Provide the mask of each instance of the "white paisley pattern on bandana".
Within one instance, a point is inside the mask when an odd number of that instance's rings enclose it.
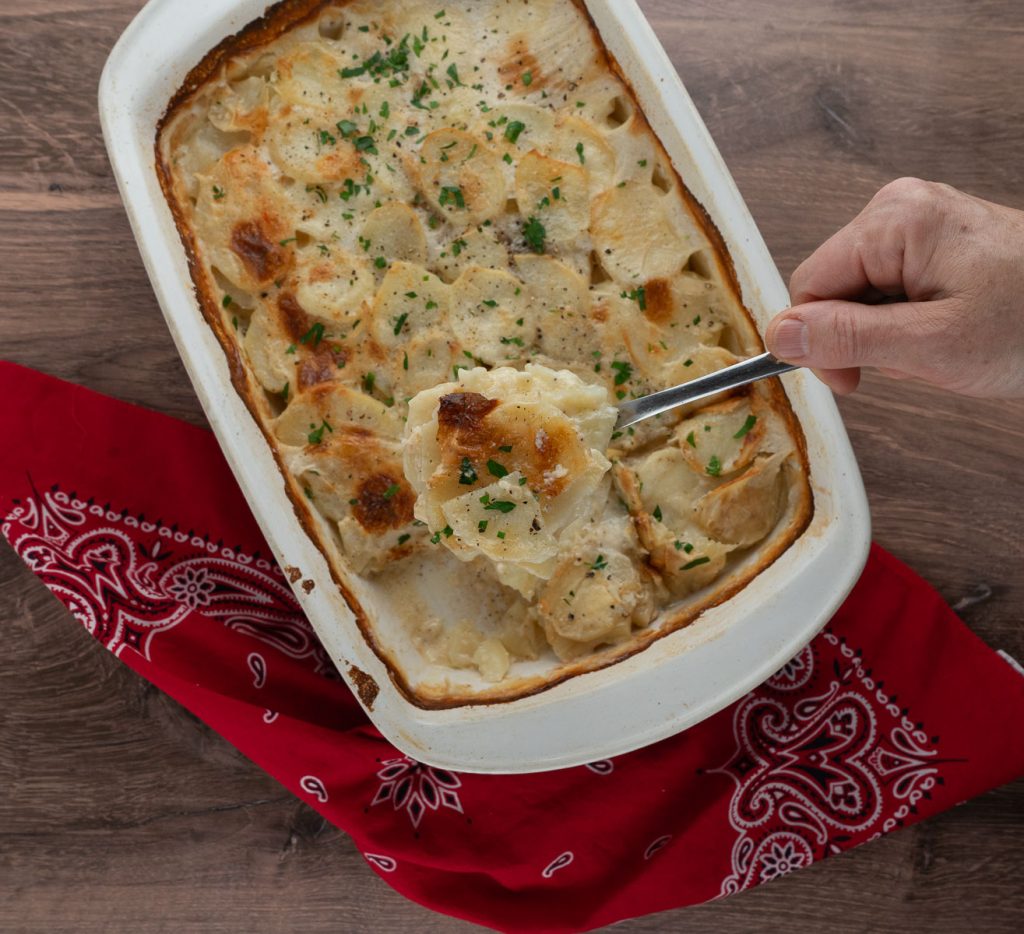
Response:
[[[775,878],[846,848],[854,836],[865,841],[899,826],[941,780],[936,737],[930,738],[884,690],[864,665],[861,655],[828,630],[814,649],[808,647],[757,690],[738,703],[732,716],[736,750],[727,764],[710,772],[728,776],[736,784],[729,807],[729,822],[738,835],[732,848],[731,871],[721,885],[720,896],[728,895]],[[816,657],[820,649],[834,648],[827,663]]]
[[[273,647],[291,658],[305,660],[316,672],[330,673],[332,666],[275,563],[180,529],[81,499],[56,488],[16,501],[0,528],[17,553],[96,639],[117,656],[130,649],[148,660],[155,636],[176,626],[194,610]]]

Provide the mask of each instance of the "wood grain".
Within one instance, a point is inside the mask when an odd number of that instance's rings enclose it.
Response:
[[[370,871],[352,844],[185,711],[102,652],[4,545],[0,552],[0,611],[6,630],[0,665],[0,931],[48,931],[469,931],[474,927],[430,914],[393,893]],[[942,180],[987,198],[1024,208],[1024,7],[1016,0],[799,0],[770,4],[747,0],[640,0],[709,125],[784,275],[888,180],[907,173]],[[139,0],[21,0],[0,10],[0,346],[4,357],[200,424],[204,421],[152,296],[109,171],[96,119],[95,88],[106,53],[139,6]],[[967,612],[969,623],[987,642],[1024,658],[1021,491],[1024,487],[1024,405],[964,400],[869,375],[862,390],[840,404],[869,489],[877,540],[913,565],[954,602],[981,582],[993,586],[993,598]],[[1017,931],[1022,911],[1024,784],[1017,782],[914,828],[728,901],[625,923],[619,929],[638,932],[908,932]]]

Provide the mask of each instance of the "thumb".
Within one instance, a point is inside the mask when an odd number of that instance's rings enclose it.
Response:
[[[883,367],[912,373],[928,351],[924,323],[918,303],[867,305],[847,301],[827,300],[797,305],[777,315],[769,325],[765,338],[769,350],[782,361],[823,370],[838,370],[868,366]]]

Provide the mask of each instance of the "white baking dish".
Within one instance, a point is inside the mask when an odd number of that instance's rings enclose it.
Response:
[[[534,696],[506,703],[429,711],[412,705],[392,684],[386,668],[366,642],[332,579],[326,560],[297,521],[276,464],[260,430],[232,386],[224,353],[199,310],[181,243],[153,166],[156,126],[174,92],[207,51],[264,12],[265,0],[151,0],[126,30],[109,57],[100,83],[100,113],[108,152],[148,273],[176,344],[217,437],[254,514],[281,564],[300,568],[316,585],[309,593],[297,587],[296,595],[342,675],[352,683],[352,667],[373,679],[380,690],[368,714],[384,735],[405,753],[427,763],[469,772],[523,772],[567,767],[629,751],[681,731],[718,711],[772,674],[814,636],[849,591],[863,567],[869,544],[869,516],[858,468],[830,393],[808,374],[794,373],[783,380],[806,436],[815,514],[809,527],[779,559],[731,599],[707,611],[692,625],[654,642],[648,649],[602,670],[577,676]],[[691,191],[715,221],[733,258],[745,302],[762,329],[772,313],[788,305],[786,289],[724,163],[669,60],[634,0],[585,0],[604,41],[633,87],[649,120]]]

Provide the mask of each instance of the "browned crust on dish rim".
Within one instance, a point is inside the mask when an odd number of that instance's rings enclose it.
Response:
[[[155,170],[182,242],[200,309],[225,353],[233,385],[268,444],[301,527],[324,556],[334,582],[348,605],[363,637],[385,667],[395,687],[409,703],[422,709],[443,709],[513,702],[545,691],[581,674],[600,670],[641,652],[655,642],[693,622],[706,610],[728,601],[781,556],[806,530],[815,511],[810,487],[806,440],[779,379],[764,381],[774,411],[785,420],[801,464],[799,500],[788,530],[766,549],[755,565],[738,578],[711,592],[701,601],[664,620],[658,628],[637,631],[627,643],[592,653],[586,658],[560,667],[555,674],[518,680],[508,687],[496,687],[468,697],[437,696],[428,685],[416,690],[411,687],[388,650],[379,643],[370,620],[335,565],[312,510],[297,483],[286,470],[275,441],[266,424],[265,402],[261,405],[235,339],[228,330],[212,292],[188,219],[177,199],[171,169],[161,151],[163,131],[176,114],[231,57],[262,47],[329,6],[344,7],[349,0],[281,0],[239,31],[218,43],[191,71],[171,99],[155,130]],[[759,345],[761,339],[752,315],[743,302],[734,265],[722,235],[701,203],[689,191],[643,112],[631,83],[607,48],[583,0],[570,0],[584,15],[608,67],[624,83],[638,116],[647,126],[665,163],[670,166],[688,208],[706,235],[714,251],[715,260]],[[350,664],[349,670],[367,707],[373,705],[362,679],[356,677]]]

